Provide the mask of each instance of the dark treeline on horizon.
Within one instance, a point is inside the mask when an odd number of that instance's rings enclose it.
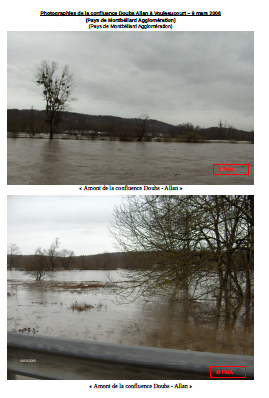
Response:
[[[119,268],[124,269],[134,270],[143,269],[143,253],[141,253],[141,261],[139,261],[139,253],[136,259],[133,257],[132,253],[122,253],[124,252],[109,253],[105,252],[100,254],[90,255],[85,255],[73,256],[67,268],[66,269],[62,266],[61,257],[60,255],[55,257],[55,270],[115,270]],[[33,259],[34,255],[18,255],[11,269],[24,270],[28,270],[29,266]],[[247,256],[248,251],[241,248],[240,249],[237,256],[236,261],[239,270],[241,266],[241,261],[243,257]],[[9,255],[7,255],[7,268],[9,268]],[[205,256],[204,251],[200,256]]]
[[[141,127],[141,118],[123,118],[119,117],[90,115],[71,112],[65,112],[63,115],[63,120],[59,125],[58,134],[67,134],[78,136],[85,136],[93,140],[97,138],[99,133],[112,140],[117,139],[124,141],[136,141],[140,135]],[[193,142],[205,140],[218,140],[247,141],[254,142],[254,131],[247,131],[241,130],[220,121],[216,121],[217,127],[206,127],[195,126],[191,123],[183,123],[176,126],[149,118],[149,122],[142,140],[149,141],[153,138],[169,141],[173,139]],[[7,132],[12,133],[15,138],[17,133],[28,133],[31,138],[40,133],[49,134],[49,127],[46,121],[46,112],[32,109],[28,110],[7,109]]]
[[[67,269],[68,270],[76,269],[83,270],[113,270],[119,268],[131,268],[132,266],[131,262],[128,262],[127,259],[128,255],[123,253],[101,253],[103,254],[87,255],[73,256]],[[22,269],[27,270],[29,265],[32,261],[35,255],[17,255],[12,269]],[[55,270],[64,270],[61,260],[61,255],[55,257]],[[9,255],[7,255],[7,263],[9,268]]]

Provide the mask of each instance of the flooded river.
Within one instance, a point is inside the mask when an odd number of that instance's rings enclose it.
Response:
[[[222,353],[254,355],[254,329],[252,321],[239,320],[232,324],[222,323],[202,316],[202,308],[198,303],[189,305],[178,302],[171,304],[167,300],[159,298],[148,302],[137,302],[129,304],[116,305],[116,298],[110,278],[116,281],[122,280],[121,271],[62,271],[54,272],[49,280],[35,282],[29,275],[25,275],[22,271],[13,270],[8,272],[7,301],[7,330],[25,333],[111,343],[166,348]]]
[[[100,185],[104,184],[117,185],[141,185],[148,184],[167,185],[171,184],[178,185],[235,185],[254,184],[254,145],[246,143],[200,143],[142,142],[100,141],[52,139],[8,138],[7,145],[8,174],[7,179],[9,185]],[[213,164],[249,164],[249,175],[213,175]],[[247,172],[240,169],[239,174]]]

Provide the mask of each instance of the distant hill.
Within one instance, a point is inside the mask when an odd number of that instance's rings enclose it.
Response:
[[[70,126],[78,127],[78,130],[82,124],[86,126],[95,125],[93,124],[104,125],[112,122],[119,126],[125,126],[129,127],[137,124],[138,118],[127,118],[117,117],[109,115],[94,115],[84,114],[72,112],[65,112],[63,115],[63,123],[65,127]],[[7,109],[7,116],[8,120],[13,119],[23,119],[27,120],[33,117],[40,121],[46,119],[46,115],[45,111],[33,110],[29,110]],[[173,127],[173,125],[160,121],[153,119],[150,120],[150,125],[154,128],[158,130],[163,133],[169,128]]]
[[[129,133],[134,135],[139,124],[139,118],[124,118],[116,116],[104,115],[94,115],[71,112],[64,112],[63,119],[59,127],[59,134],[63,133],[67,131],[77,131],[82,132],[86,131],[101,132],[105,133],[111,137],[127,136]],[[175,138],[180,136],[184,136],[190,132],[194,132],[206,140],[225,140],[248,141],[254,142],[254,132],[240,130],[233,127],[215,127],[201,128],[190,123],[184,123],[175,126],[155,119],[150,119],[147,135],[156,137],[165,135],[168,137]],[[24,132],[26,133],[34,130],[39,133],[48,133],[48,125],[45,123],[46,117],[45,111],[41,111],[32,109],[29,110],[7,109],[7,131],[13,133]]]

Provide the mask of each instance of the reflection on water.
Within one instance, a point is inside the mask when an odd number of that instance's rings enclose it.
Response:
[[[250,355],[254,355],[253,328],[253,320],[240,320],[236,322],[211,320],[207,317],[201,303],[191,304],[176,302],[172,304],[165,300],[159,298],[147,303],[139,302],[119,305],[115,304],[115,293],[109,284],[103,288],[78,289],[73,290],[66,288],[48,288],[48,283],[52,284],[61,281],[63,286],[68,286],[72,282],[82,282],[87,285],[92,281],[104,283],[109,282],[108,274],[104,271],[68,271],[54,272],[52,282],[34,282],[20,271],[8,271],[8,295],[7,299],[8,313],[7,327],[9,331],[18,331],[43,335],[113,343],[202,351]],[[86,304],[94,307],[81,311],[72,310],[71,306],[75,303],[81,306]],[[119,279],[118,271],[110,271],[111,276],[115,281]]]
[[[211,143],[194,144],[190,143],[139,142],[67,140],[29,139],[9,138],[7,142],[8,154],[8,184],[19,185],[97,185],[101,184],[120,185],[140,185],[149,184],[165,185],[169,184],[180,185],[214,184],[218,185],[235,184],[254,184],[254,146],[249,144]],[[215,164],[250,164],[250,176],[213,176],[213,166]]]
[[[148,309],[144,311],[142,316],[138,319],[131,328],[127,326],[124,330],[126,334],[135,332],[135,344],[148,346],[186,350],[209,352],[249,355],[254,355],[253,342],[253,326],[251,322],[244,321],[240,321],[235,324],[223,321],[219,323],[216,319],[210,321],[206,316],[202,317],[202,310],[199,304],[188,305],[185,303],[177,303],[170,304],[166,303],[155,303],[147,304]],[[154,314],[154,324],[151,323],[152,316],[149,314]]]

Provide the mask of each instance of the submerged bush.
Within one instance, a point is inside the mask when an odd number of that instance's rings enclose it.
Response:
[[[93,306],[85,303],[80,304],[76,301],[71,307],[71,309],[74,311],[75,310],[79,312],[87,310],[94,308]]]

